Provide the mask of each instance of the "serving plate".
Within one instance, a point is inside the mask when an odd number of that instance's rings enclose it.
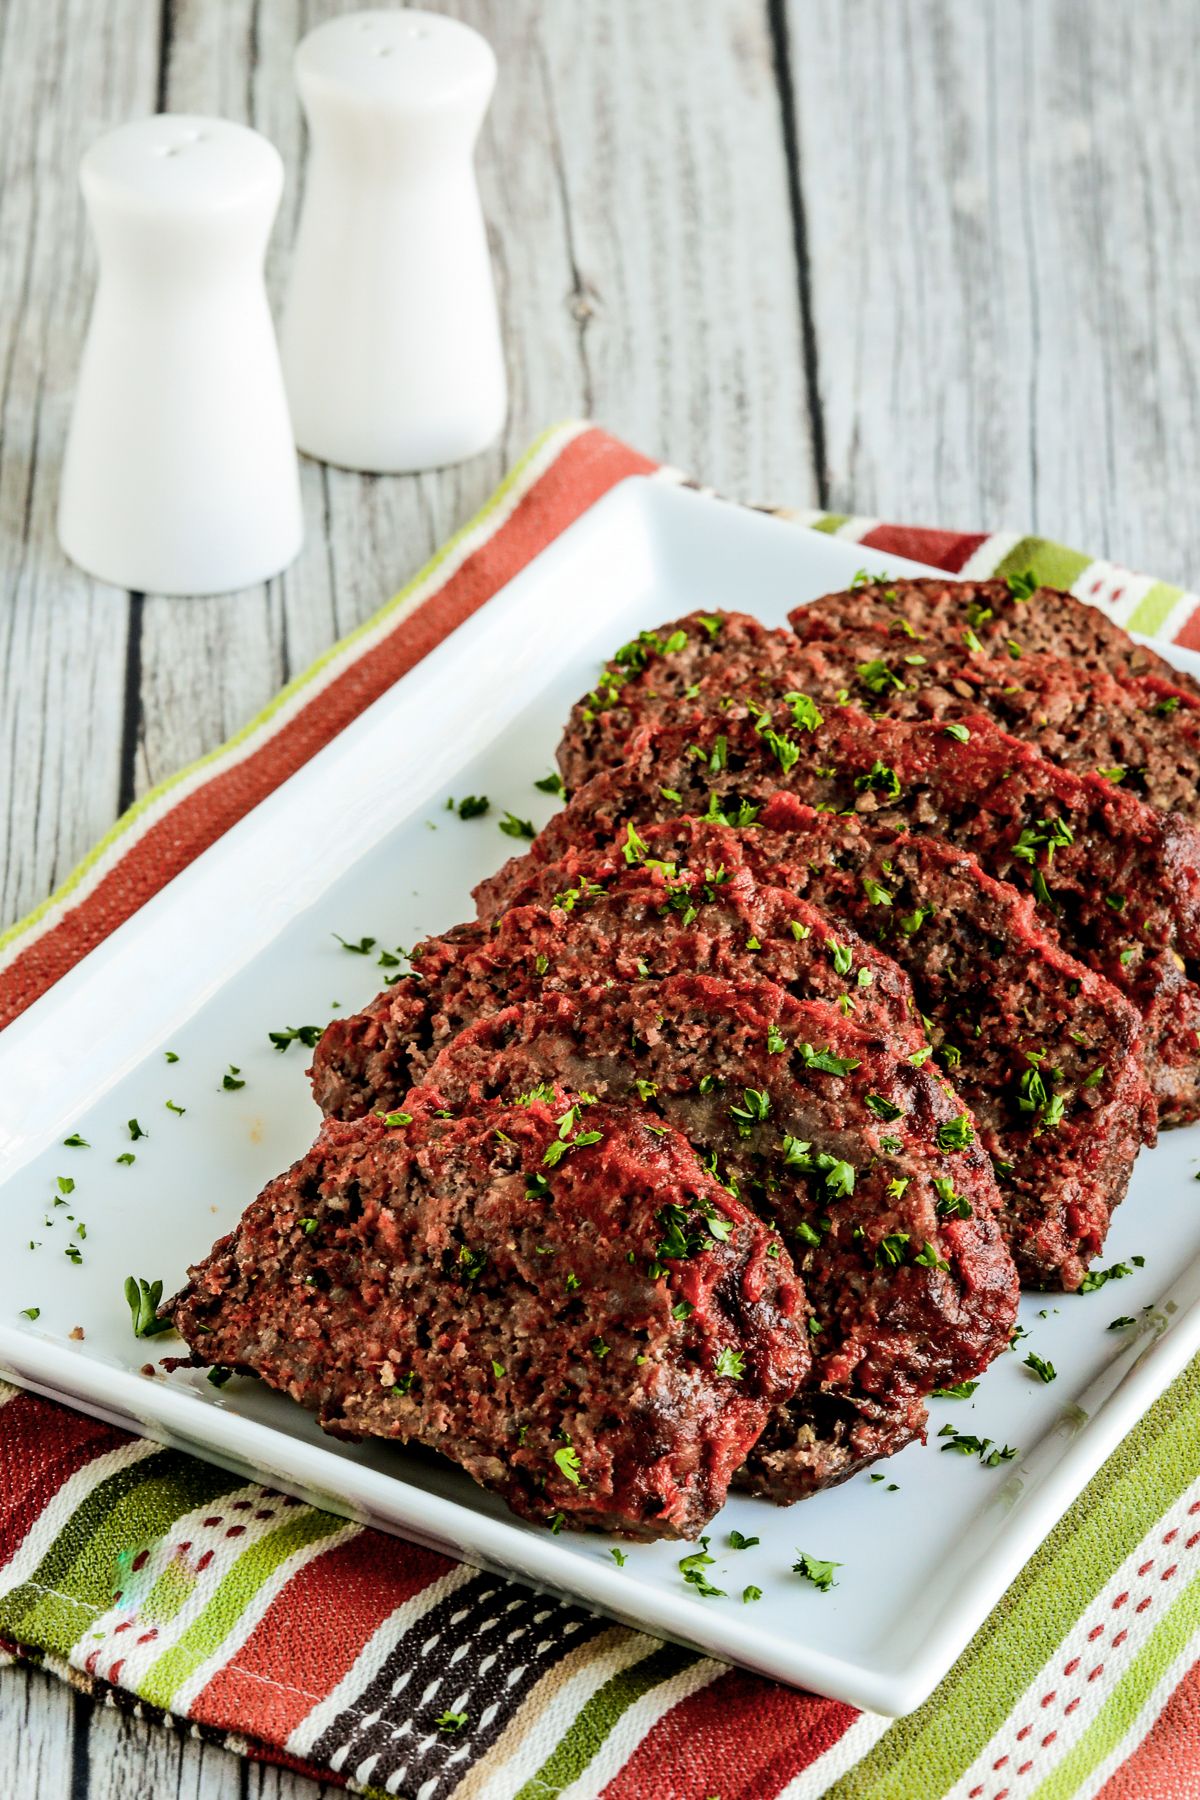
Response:
[[[582,1600],[619,1619],[767,1674],[884,1713],[905,1713],[929,1693],[1048,1530],[1125,1433],[1200,1346],[1200,1127],[1172,1133],[1140,1158],[1103,1261],[1130,1270],[1089,1295],[1023,1297],[1024,1341],[989,1370],[972,1399],[933,1401],[929,1442],[790,1510],[734,1498],[710,1528],[712,1598],[682,1581],[679,1545],[628,1545],[618,1567],[605,1537],[558,1535],[522,1523],[441,1459],[383,1444],[349,1445],[324,1437],[300,1407],[246,1379],[216,1389],[202,1373],[142,1374],[173,1339],[135,1340],[121,1289],[129,1273],[175,1287],[265,1181],[307,1148],[318,1124],[298,1043],[280,1053],[267,1035],[361,1006],[383,981],[376,957],[471,915],[469,888],[516,847],[496,827],[505,810],[542,824],[555,804],[537,790],[571,703],[593,680],[599,660],[637,630],[702,606],[744,608],[777,625],[796,602],[845,585],[858,568],[922,573],[918,566],[668,485],[634,479],[616,488],[462,628],[65,977],[0,1037],[0,1366],[16,1382],[341,1513]],[[942,1450],[945,1423],[1019,1452],[996,1467]],[[821,1593],[791,1571],[799,1551],[840,1564],[833,1589]],[[448,796],[489,795],[491,812],[465,822],[445,809]],[[1030,1349],[1057,1369],[1045,1385],[1022,1361]],[[761,1541],[747,1551],[728,1548],[732,1528]],[[1169,650],[1173,662],[1200,673],[1200,657]]]

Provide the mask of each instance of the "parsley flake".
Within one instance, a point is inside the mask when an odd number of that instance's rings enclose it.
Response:
[[[580,1462],[577,1451],[567,1444],[554,1452],[553,1459],[561,1474],[575,1487],[580,1487],[582,1478]]]
[[[838,1585],[834,1578],[834,1571],[843,1565],[837,1562],[818,1559],[802,1551],[797,1551],[797,1560],[792,1564],[793,1571],[799,1574],[821,1592],[827,1592],[833,1587]]]
[[[130,1311],[134,1337],[143,1338],[174,1330],[171,1320],[157,1318],[157,1310],[162,1298],[163,1284],[161,1279],[148,1284],[143,1278],[126,1277],[124,1295]]]

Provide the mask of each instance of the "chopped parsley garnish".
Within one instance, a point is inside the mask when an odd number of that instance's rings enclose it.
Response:
[[[995,1445],[993,1440],[959,1432],[951,1425],[947,1424],[937,1434],[950,1440],[941,1446],[942,1452],[952,1452],[967,1456],[977,1456],[984,1467],[993,1468],[1004,1462],[1014,1460],[1019,1451],[1006,1445],[1002,1448]]]
[[[802,941],[808,938],[811,934],[811,926],[805,926],[794,920],[790,922],[790,928],[794,938],[798,941]]]
[[[40,1308],[37,1306],[33,1306],[21,1310],[18,1316],[20,1316],[34,1322],[40,1317]]]
[[[1078,1292],[1085,1293],[1096,1291],[1110,1281],[1125,1278],[1133,1272],[1129,1263],[1119,1262],[1106,1269],[1089,1269],[1080,1282]],[[1144,1267],[1144,1257],[1135,1256],[1131,1260],[1133,1266]]]
[[[554,1452],[553,1459],[560,1472],[574,1487],[581,1486],[581,1466],[577,1451],[570,1445],[565,1445]]]
[[[413,1123],[413,1114],[402,1111],[385,1112],[377,1109],[374,1116],[379,1117],[387,1128],[398,1128]]]
[[[918,907],[912,913],[902,916],[899,922],[901,934],[907,937],[912,937],[918,932],[925,921],[933,915],[933,908]]]
[[[758,1545],[761,1540],[756,1536],[745,1536],[735,1528],[729,1531],[729,1544],[731,1549],[739,1551],[748,1549]]]
[[[880,695],[892,688],[904,692],[905,684],[901,678],[888,668],[887,664],[881,659],[875,659],[857,666],[857,673],[860,683],[873,694]]]
[[[815,731],[824,721],[824,716],[815,702],[808,696],[800,692],[789,692],[784,697],[786,703],[790,706],[794,725],[801,730]]]
[[[533,840],[536,836],[536,830],[531,821],[523,819],[506,810],[504,817],[498,821],[499,829],[510,837]]]
[[[802,1551],[797,1551],[797,1559],[792,1566],[793,1570],[809,1582],[821,1592],[827,1592],[838,1584],[834,1578],[834,1571],[843,1565],[838,1562],[818,1559]]]
[[[933,1048],[930,1044],[908,1056],[908,1060],[911,1066],[921,1069],[933,1054]]]
[[[894,895],[871,876],[862,876],[862,885],[869,903],[887,906],[892,906]]]
[[[438,1730],[451,1733],[460,1731],[468,1721],[469,1715],[464,1712],[445,1711],[436,1719],[435,1724]]]
[[[285,1053],[293,1042],[297,1042],[306,1048],[313,1049],[319,1042],[325,1028],[315,1025],[306,1025],[296,1028],[290,1027],[268,1032],[269,1040],[278,1052]]]
[[[755,1602],[762,1598],[762,1589],[755,1585],[751,1584],[743,1588],[742,1597],[743,1604]]]
[[[169,1063],[176,1063],[180,1060],[177,1053],[169,1050],[163,1053],[165,1061]]]
[[[1180,696],[1172,695],[1159,702],[1154,709],[1155,713],[1160,716],[1168,716],[1174,713],[1180,706]]]
[[[356,943],[344,939],[337,932],[332,933],[344,950],[357,955],[369,955],[375,947],[377,941],[374,937],[364,936]]]
[[[948,1271],[950,1266],[947,1262],[939,1258],[932,1244],[927,1240],[924,1244],[923,1249],[914,1255],[913,1261],[917,1264],[935,1270]]]
[[[1045,1360],[1032,1351],[1025,1357],[1025,1364],[1042,1383],[1048,1384],[1056,1379],[1057,1372],[1053,1364]]]
[[[166,1109],[170,1110],[178,1116],[184,1116],[186,1112],[186,1108],[177,1104],[172,1099],[167,1099],[164,1104]]]
[[[770,728],[761,729],[760,735],[775,756],[783,773],[787,774],[794,767],[800,756],[800,748],[795,740]]]
[[[937,1197],[935,1209],[939,1217],[964,1219],[972,1216],[972,1207],[965,1197],[954,1190],[953,1184],[948,1178],[934,1177],[933,1184]]]
[[[1136,1321],[1133,1317],[1127,1316],[1120,1316],[1110,1322],[1106,1329],[1113,1331],[1123,1330],[1134,1325]]]
[[[136,1156],[131,1152],[126,1152],[116,1157],[115,1161],[119,1165],[131,1165],[136,1162]]]
[[[77,1132],[62,1140],[65,1147],[90,1147],[90,1144]]]
[[[227,1070],[222,1079],[222,1088],[226,1091],[234,1091],[244,1088],[246,1084],[245,1080],[240,1077],[240,1069],[235,1065],[229,1065]]]
[[[475,1251],[465,1244],[460,1246],[457,1261],[465,1281],[469,1284],[480,1277],[487,1265],[487,1252],[482,1250]]]
[[[723,1347],[717,1357],[714,1367],[715,1375],[741,1381],[745,1371],[744,1358],[742,1354],[727,1347]]]
[[[944,1151],[961,1150],[967,1148],[974,1140],[974,1131],[968,1114],[964,1112],[952,1120],[944,1122],[938,1126],[935,1136],[937,1147]]]
[[[490,801],[487,796],[467,795],[456,804],[452,798],[448,802],[448,810],[455,811],[460,819],[467,820],[487,814],[490,808]]]
[[[965,725],[955,722],[947,722],[944,727],[944,735],[949,737],[961,743],[967,743],[970,739],[970,731]]]
[[[1005,579],[1011,596],[1019,603],[1026,601],[1037,591],[1038,583],[1031,569],[1023,572],[1007,575]]]
[[[208,1370],[207,1380],[215,1387],[220,1388],[227,1384],[234,1374],[234,1369],[225,1366],[217,1365]]]
[[[566,789],[561,775],[556,771],[547,776],[535,781],[533,786],[540,791],[561,799],[566,799]]]
[[[869,771],[856,777],[854,785],[857,790],[877,792],[889,799],[898,799],[901,793],[901,784],[895,770],[877,759]]]
[[[175,1329],[171,1320],[157,1318],[157,1309],[162,1299],[163,1283],[161,1279],[149,1284],[143,1278],[126,1277],[124,1295],[130,1311],[134,1337],[145,1338]]]
[[[1124,780],[1128,771],[1124,766],[1110,766],[1097,768],[1095,772],[1104,779],[1114,784],[1119,784]]]
[[[880,1095],[870,1092],[866,1097],[866,1106],[873,1115],[885,1121],[891,1122],[902,1116],[903,1112],[902,1108]]]
[[[967,1380],[957,1384],[943,1388],[934,1388],[932,1397],[937,1398],[968,1399],[974,1394],[978,1387],[978,1381],[972,1380]]]
[[[903,1262],[906,1248],[910,1240],[910,1234],[906,1232],[895,1232],[884,1235],[876,1247],[875,1254],[875,1262],[878,1267],[898,1266]]]
[[[59,1176],[55,1182],[61,1195],[65,1196],[74,1192],[75,1188],[75,1182],[73,1178]]]
[[[835,972],[841,975],[846,975],[851,972],[853,963],[852,951],[849,947],[841,944],[835,939],[831,938],[828,942],[828,947]]]
[[[841,1077],[859,1067],[860,1061],[854,1058],[839,1058],[827,1049],[817,1051],[809,1044],[803,1043],[797,1047],[806,1068]]]
[[[748,1136],[755,1125],[764,1122],[770,1117],[771,1105],[769,1094],[765,1090],[743,1089],[743,1101],[731,1103],[729,1110],[737,1128],[739,1136]]]

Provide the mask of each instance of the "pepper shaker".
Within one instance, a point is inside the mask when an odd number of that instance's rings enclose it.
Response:
[[[163,114],[118,128],[95,143],[82,158],[80,181],[101,267],[64,458],[58,520],[60,544],[70,558],[90,573],[123,588],[166,594],[217,593],[255,584],[279,572],[297,555],[303,536],[298,468],[279,356],[262,277],[264,253],[282,190],[283,168],[278,152],[261,135],[225,120]]]
[[[355,13],[326,22],[301,40],[294,69],[310,133],[310,161],[280,344],[298,446],[320,460],[359,470],[384,473],[410,472],[457,462],[483,450],[501,430],[507,407],[506,377],[486,234],[473,168],[474,145],[495,84],[496,60],[484,37],[443,15],[408,9]]]

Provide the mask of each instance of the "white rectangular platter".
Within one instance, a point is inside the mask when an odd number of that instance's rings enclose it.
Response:
[[[391,1446],[326,1440],[301,1408],[247,1380],[216,1389],[198,1371],[148,1378],[139,1370],[173,1340],[135,1340],[121,1289],[128,1273],[163,1280],[169,1294],[267,1179],[308,1148],[317,1124],[299,1045],[278,1054],[267,1031],[315,1023],[364,1003],[383,980],[373,957],[345,951],[334,934],[395,949],[471,915],[470,887],[515,848],[496,828],[505,808],[541,824],[554,806],[532,783],[547,772],[569,704],[593,682],[600,659],[638,630],[700,607],[744,608],[777,625],[795,603],[845,585],[860,566],[881,571],[886,560],[860,547],[659,482],[624,482],[340,737],[158,895],[0,1037],[0,1367],[19,1383],[348,1515],[583,1600],[619,1619],[781,1679],[888,1714],[909,1711],[931,1691],[1024,1562],[1103,1460],[1200,1345],[1200,1128],[1171,1133],[1140,1160],[1103,1260],[1145,1263],[1093,1294],[1024,1297],[1022,1354],[1002,1356],[969,1401],[934,1401],[929,1444],[905,1449],[873,1484],[865,1474],[790,1511],[735,1498],[712,1525],[713,1581],[728,1597],[703,1598],[680,1577],[681,1545],[630,1546],[620,1568],[603,1537],[557,1535],[520,1523],[446,1462]],[[1020,1448],[1017,1460],[990,1471],[973,1458],[942,1454],[936,1432],[949,1419],[960,1429]],[[821,1594],[790,1571],[799,1550],[840,1563],[836,1588]],[[448,795],[488,794],[490,814],[465,822],[444,810]],[[1057,1366],[1058,1380],[1043,1386],[1021,1363],[1030,1348]],[[762,1540],[750,1551],[727,1550],[731,1527]],[[87,1225],[78,1263],[64,1253],[77,1220]],[[68,1206],[52,1206],[59,1175],[75,1180]],[[245,1087],[222,1087],[231,1064]],[[131,1142],[130,1118],[150,1135]]]

